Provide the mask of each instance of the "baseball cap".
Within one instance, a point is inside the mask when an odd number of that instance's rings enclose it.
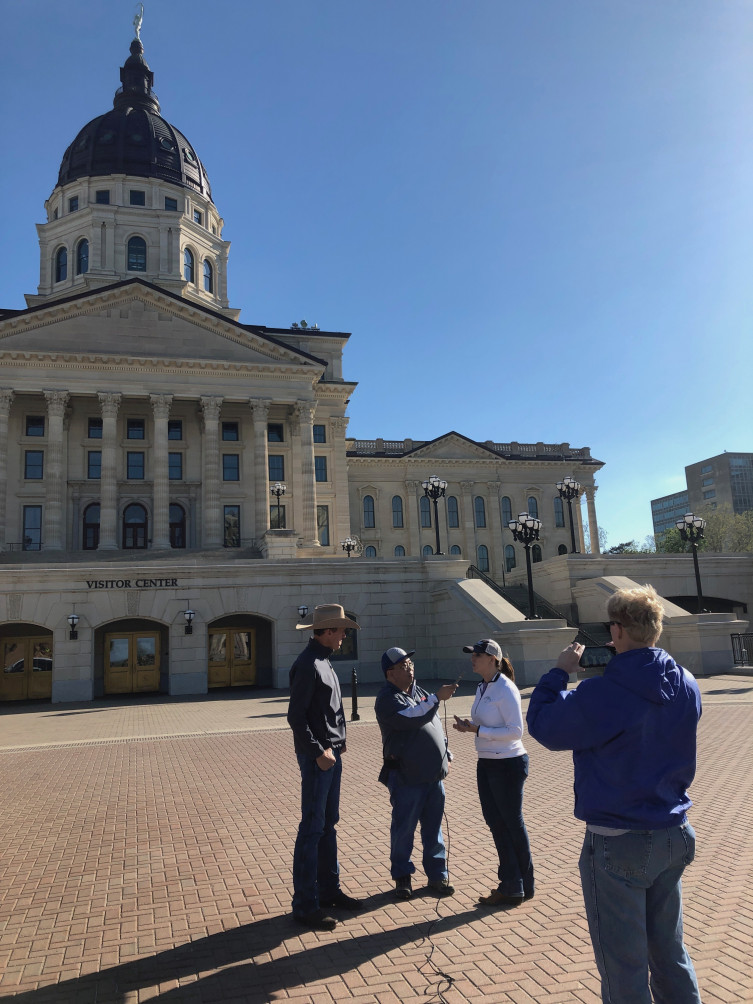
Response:
[[[501,648],[497,642],[491,639],[483,639],[471,645],[463,647],[463,652],[468,653],[474,652],[491,655],[498,659],[503,659],[503,654]]]
[[[399,647],[393,647],[384,652],[381,658],[382,671],[385,673],[395,665],[405,659],[415,654],[415,650],[407,651]]]

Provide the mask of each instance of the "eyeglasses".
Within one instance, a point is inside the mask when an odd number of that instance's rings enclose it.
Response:
[[[612,620],[608,622],[608,627],[610,628],[613,626],[618,626],[623,627],[623,625],[619,622]]]

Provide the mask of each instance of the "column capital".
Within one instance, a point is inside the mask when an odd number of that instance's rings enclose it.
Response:
[[[155,419],[168,419],[173,398],[173,394],[150,394],[149,396]]]
[[[4,413],[5,417],[7,417],[9,412],[10,406],[15,395],[13,390],[8,388],[0,388],[0,413]]]
[[[414,480],[405,480],[404,483],[406,490],[417,490],[421,486],[421,482]]]
[[[104,392],[98,392],[98,397],[103,417],[107,417],[116,418],[118,413],[122,398],[122,393]]]
[[[463,492],[469,493],[473,490],[475,483],[474,481],[462,481],[460,482]]]
[[[219,420],[223,400],[222,396],[208,395],[199,397],[205,423],[208,421],[215,421]]]
[[[487,488],[490,494],[494,494],[495,490],[498,496],[503,483],[499,481],[491,481],[487,483]]]
[[[316,408],[316,404],[311,402],[303,402],[299,401],[294,405],[292,410],[294,415],[301,421],[302,421],[312,424]]]
[[[330,418],[330,424],[332,428],[336,433],[345,435],[350,419],[346,416]]]
[[[65,408],[69,398],[69,392],[61,390],[42,390],[47,403],[48,413],[52,416],[63,417]]]
[[[270,408],[271,402],[265,399],[258,399],[250,398],[249,403],[252,410],[254,421],[260,421],[264,422],[267,420]]]

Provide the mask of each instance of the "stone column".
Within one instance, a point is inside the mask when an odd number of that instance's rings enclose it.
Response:
[[[301,466],[301,475],[300,479],[303,516],[302,531],[302,546],[319,546],[316,518],[316,499],[314,467],[313,420],[315,409],[315,404],[307,402],[299,402],[294,407],[294,412],[300,422]]]
[[[473,495],[474,481],[464,481],[460,483],[462,491],[462,500],[460,517],[464,535],[466,557],[472,564],[477,565],[477,557],[475,543],[475,517],[473,503]]]
[[[582,506],[581,502],[582,496],[580,496],[574,501],[573,510],[573,514],[575,521],[575,531],[577,544],[579,553],[585,554],[585,541],[582,514]]]
[[[47,404],[48,431],[44,470],[45,498],[42,543],[45,550],[62,550],[64,546],[64,510],[63,445],[64,433],[63,426],[65,410],[69,395],[67,391],[53,390],[44,390],[44,394]]]
[[[203,547],[213,548],[222,546],[223,542],[220,502],[220,464],[219,441],[219,419],[222,403],[222,396],[204,396],[200,398],[203,420],[202,485],[202,499]]]
[[[334,467],[334,507],[335,511],[332,515],[330,530],[331,543],[339,547],[340,542],[350,535],[349,487],[348,482],[345,436],[349,420],[348,417],[335,417],[330,420],[330,427],[332,431],[332,452]]]
[[[302,469],[302,454],[300,432],[301,423],[299,416],[294,409],[288,420],[290,435],[290,462],[286,471],[286,480],[289,490],[286,528],[294,530],[298,533],[298,544],[303,545],[303,530],[304,522],[302,498],[303,494],[299,476]]]
[[[102,456],[100,490],[100,523],[99,550],[111,550],[118,549],[117,536],[117,417],[122,397],[121,393],[98,393],[103,423],[102,444]]]
[[[254,535],[258,544],[270,527],[269,508],[270,500],[268,478],[268,451],[267,424],[269,409],[269,402],[251,399],[250,403],[253,414],[254,436],[254,480],[255,502],[255,518]]]
[[[0,551],[4,550],[6,542],[7,478],[8,431],[9,413],[14,394],[12,389],[2,388],[0,392]]]
[[[590,549],[592,554],[600,554],[600,548],[597,519],[595,505],[595,494],[597,490],[597,486],[586,486],[585,491],[587,506],[588,520],[590,540]]]
[[[490,546],[490,574],[498,581],[503,581],[504,559],[504,537],[501,527],[501,509],[500,502],[501,482],[490,482],[487,486],[488,493],[487,514],[487,526],[489,530]]]
[[[405,517],[408,522],[409,539],[408,554],[412,556],[421,555],[420,502],[421,486],[419,481],[406,480],[404,483],[406,499],[406,508]]]
[[[152,405],[154,418],[153,485],[153,521],[152,546],[156,549],[170,549],[169,524],[169,472],[168,449],[168,421],[172,399],[171,394],[150,394],[150,401]]]

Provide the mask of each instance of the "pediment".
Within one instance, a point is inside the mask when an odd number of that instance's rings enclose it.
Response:
[[[489,460],[498,455],[493,451],[477,444],[471,440],[455,432],[451,432],[423,445],[410,453],[411,458],[441,459],[452,460],[481,459]]]
[[[321,364],[307,355],[190,303],[134,284],[123,288],[106,290],[18,314],[0,322],[0,353],[59,354],[106,360],[124,359],[161,360],[187,363],[225,365],[283,366],[320,368]]]

